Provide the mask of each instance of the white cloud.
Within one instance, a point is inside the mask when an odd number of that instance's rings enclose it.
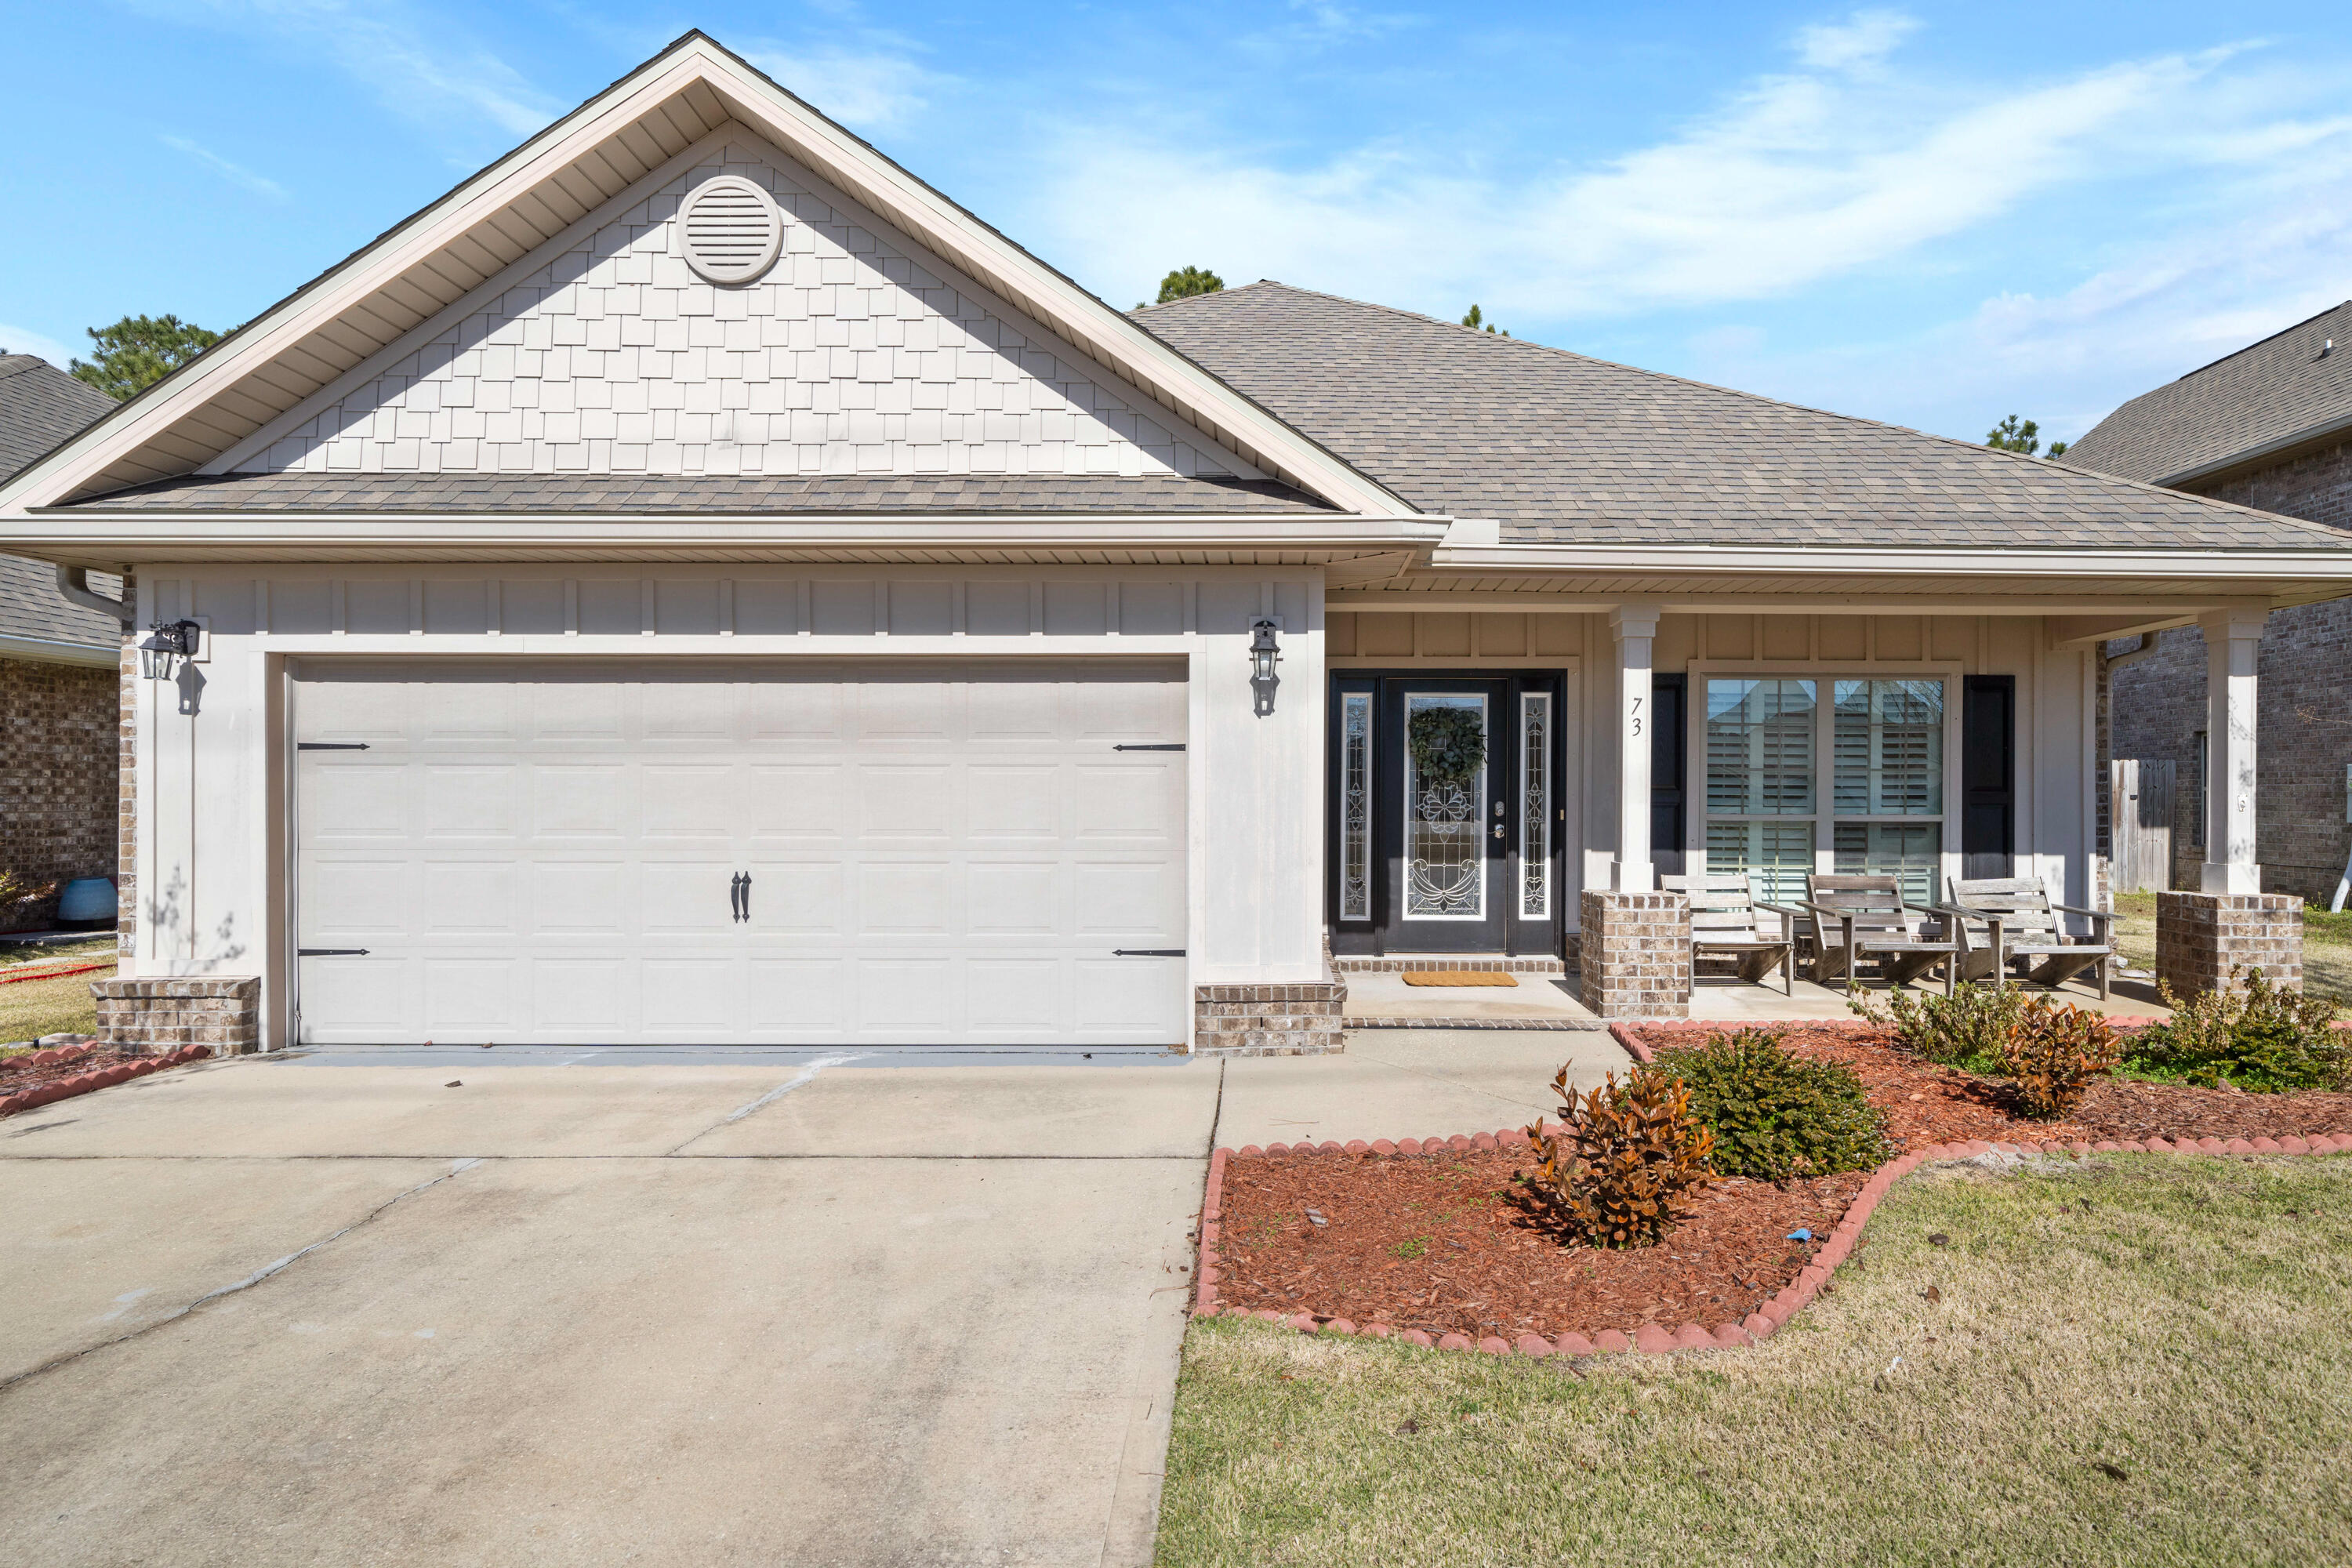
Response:
[[[543,127],[567,106],[537,90],[521,74],[490,51],[467,42],[461,29],[444,17],[421,16],[398,0],[130,0],[143,12],[184,22],[205,22],[265,37],[274,43],[294,42],[328,58],[341,71],[365,84],[389,107],[428,124],[442,124],[452,111],[487,121],[512,136],[527,135]]]
[[[1882,63],[1902,40],[1922,26],[1917,18],[1897,12],[1878,9],[1857,11],[1843,24],[1811,25],[1799,31],[1798,54],[1803,65],[1827,70],[1866,68]]]
[[[907,123],[929,105],[930,95],[951,84],[953,79],[925,68],[897,48],[852,49],[831,46],[797,50],[769,43],[744,50],[745,58],[830,117],[860,130],[890,130]]]
[[[251,191],[278,199],[285,199],[289,193],[279,184],[217,154],[184,136],[164,133],[158,138],[163,144],[194,158],[231,181]]]
[[[61,370],[67,368],[78,351],[42,333],[0,321],[0,353],[31,354],[42,358]]]
[[[1102,125],[1064,126],[1058,152],[1037,162],[1061,174],[1035,194],[1024,232],[1122,300],[1176,261],[1213,265],[1232,279],[1264,277],[1448,314],[1470,299],[1529,323],[1780,298],[1924,251],[2062,185],[2272,157],[2343,137],[2336,120],[2304,121],[2223,74],[2232,50],[2134,60],[2025,85],[1967,88],[1884,64],[1909,21],[1891,13],[1865,13],[1838,29],[1813,30],[1799,45],[1810,68],[1760,78],[1664,138],[1602,163],[1498,177],[1479,152],[1391,142],[1359,146],[1316,165],[1285,169],[1196,138],[1144,140]]]

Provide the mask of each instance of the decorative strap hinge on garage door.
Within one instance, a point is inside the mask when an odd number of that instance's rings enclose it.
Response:
[[[352,949],[303,948],[298,948],[298,956],[365,956],[371,951],[363,948]]]
[[[1113,956],[1171,957],[1186,957],[1186,950],[1114,950]]]
[[[1119,752],[1138,751],[1151,752],[1184,752],[1187,748],[1184,742],[1161,742],[1158,743],[1116,743],[1113,749]]]
[[[297,751],[354,751],[370,749],[369,744],[364,742],[298,742]]]

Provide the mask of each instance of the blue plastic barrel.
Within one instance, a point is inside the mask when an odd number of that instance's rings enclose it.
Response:
[[[61,922],[114,921],[118,911],[118,895],[114,884],[106,878],[86,878],[68,880],[61,891],[57,919]]]

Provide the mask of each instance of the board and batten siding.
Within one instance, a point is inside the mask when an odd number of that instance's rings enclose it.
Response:
[[[1321,576],[1310,568],[940,568],[804,565],[551,571],[522,566],[467,575],[394,568],[142,565],[142,613],[155,620],[189,616],[205,626],[205,651],[176,683],[137,681],[140,925],[127,973],[263,974],[266,1039],[284,1039],[288,920],[285,663],[289,658],[681,657],[1181,658],[1187,662],[1189,960],[1191,984],[1297,982],[1322,979],[1323,643]],[[1253,715],[1248,625],[1263,614],[1282,623],[1282,681],[1272,716]]]
[[[1933,668],[1964,675],[2010,675],[2017,680],[2014,872],[2043,877],[2057,900],[2094,908],[2098,847],[2094,652],[2088,647],[2053,647],[2040,616],[1951,615],[1670,614],[1661,617],[1654,648],[1654,669],[1661,675],[1750,665],[1862,674]],[[1606,615],[1486,610],[1332,611],[1326,645],[1332,668],[1506,668],[1570,670],[1570,749],[1563,788],[1581,790],[1581,821],[1571,825],[1569,873],[1588,886],[1607,887],[1616,833],[1612,640]],[[1704,759],[1689,758],[1691,791],[1704,790]],[[1957,847],[1958,807],[1947,803],[1948,839]],[[1568,920],[1574,930],[1578,908],[1571,888]]]

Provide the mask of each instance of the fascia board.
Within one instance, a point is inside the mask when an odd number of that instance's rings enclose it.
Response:
[[[1778,573],[1885,576],[2081,577],[2109,578],[2123,575],[2215,579],[2292,576],[2352,582],[2352,546],[2303,550],[2120,549],[2091,551],[2020,546],[1995,551],[1888,546],[1869,549],[1691,545],[1564,545],[1434,550],[1432,568],[1459,571],[1673,573],[1695,574]]]
[[[1416,509],[1214,377],[707,38],[696,35],[639,69],[362,251],[247,324],[0,489],[0,516],[62,500],[191,408],[206,402],[364,297],[487,219],[522,192],[552,175],[656,106],[698,82],[709,88],[748,128],[763,132],[826,177],[1116,369],[1201,411],[1189,416],[1262,455],[1270,466],[1349,512],[1410,514]]]
[[[1446,520],[1422,516],[1370,518],[1342,513],[1274,519],[1265,516],[980,514],[877,517],[869,514],[776,517],[627,513],[517,515],[512,513],[167,514],[77,508],[23,520],[0,519],[0,547],[38,557],[101,555],[108,560],[163,558],[174,549],[261,551],[351,551],[395,555],[404,549],[511,548],[537,552],[575,548],[677,551],[769,548],[865,550],[1139,549],[1237,550],[1425,550],[1444,536]]]

